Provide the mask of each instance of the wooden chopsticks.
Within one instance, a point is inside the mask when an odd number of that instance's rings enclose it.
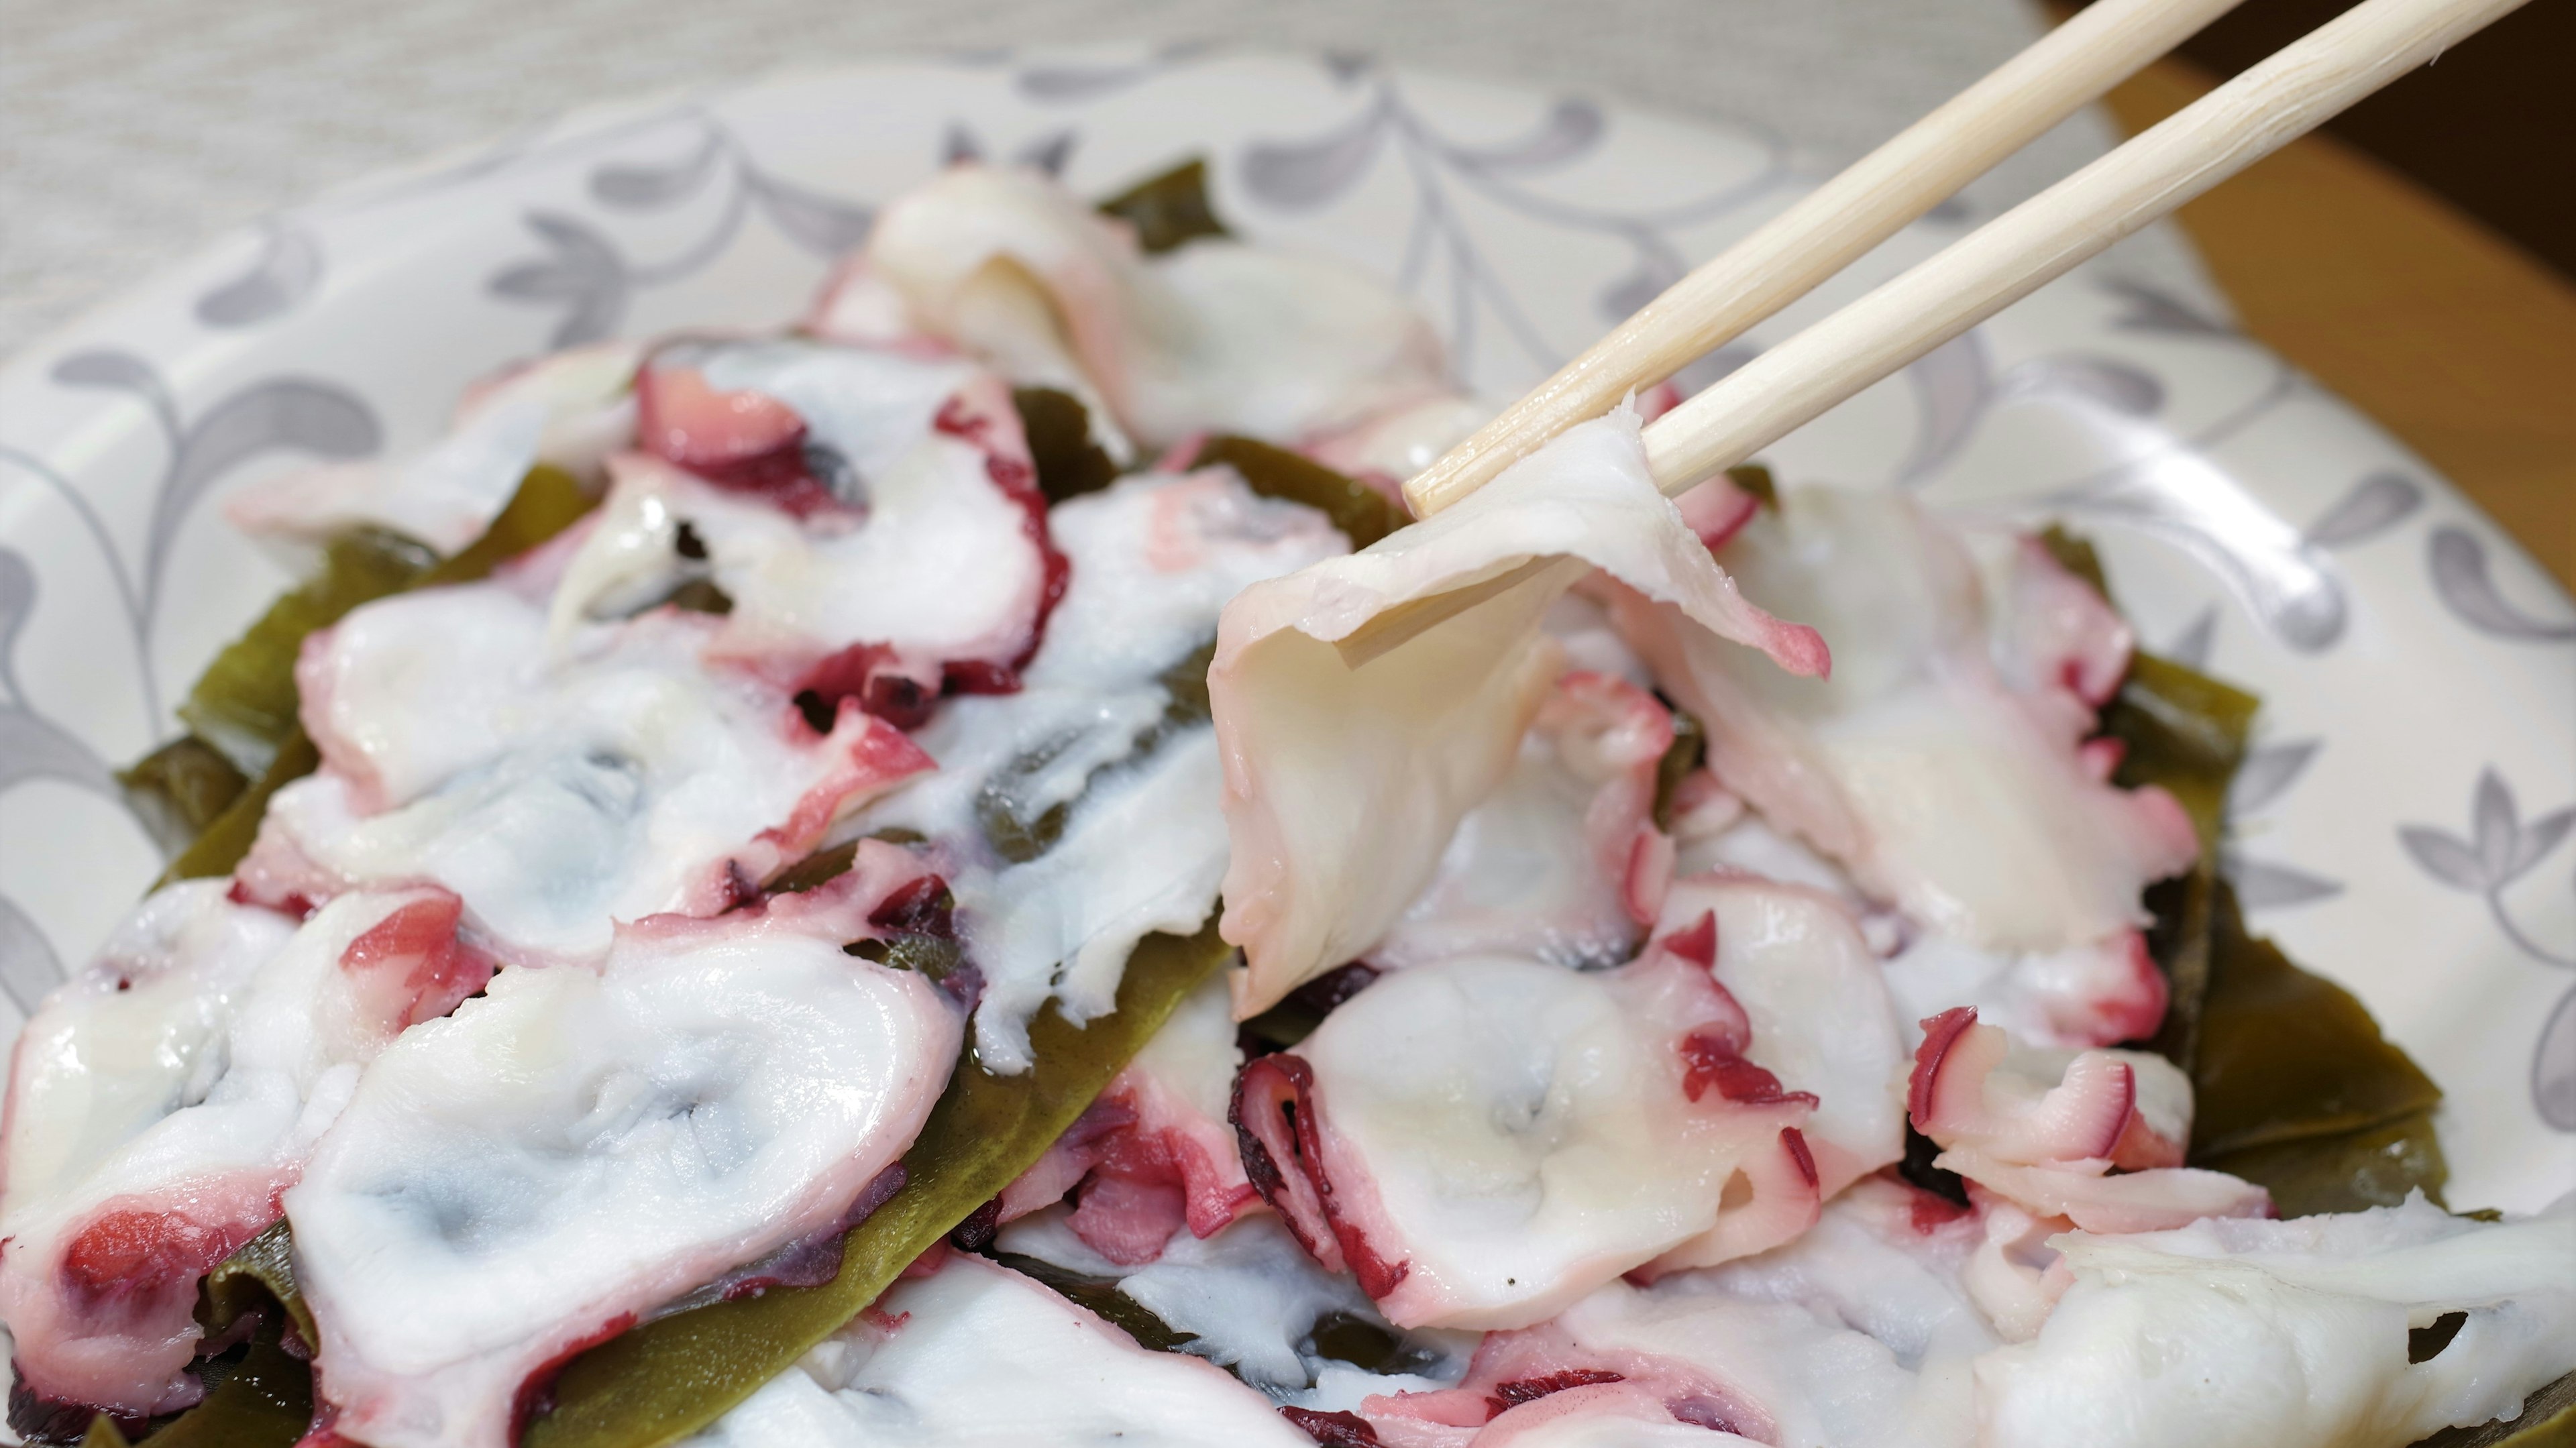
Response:
[[[2318,125],[2526,0],[2366,0],[2099,160],[1757,358],[1646,427],[1644,438],[1650,470],[1662,491],[1672,496],[1753,453]]]
[[[1574,422],[1601,415],[1629,393],[1651,387],[1785,307],[2039,135],[2232,8],[2240,0],[2099,0],[1675,284],[1541,385],[1406,484],[1406,498],[1417,518],[1427,516],[1464,496]]]
[[[2298,136],[2525,2],[2521,0],[2367,0],[2137,138],[1759,357],[1651,424],[1644,433],[1649,465],[1659,487],[1672,496],[1760,449]],[[1417,517],[1450,505],[1567,426],[1605,411],[1631,390],[1655,383],[1786,305],[2004,156],[2228,9],[2233,0],[2101,0],[1780,216],[1683,280],[1405,487]]]

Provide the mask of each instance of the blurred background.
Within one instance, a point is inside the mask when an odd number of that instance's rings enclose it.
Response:
[[[1815,169],[1838,167],[1960,88],[2068,12],[2018,0],[1240,0],[225,0],[0,0],[0,356],[216,234],[378,169],[499,135],[580,105],[888,52],[948,52],[1124,39],[1366,51],[1400,64],[1559,87],[1685,114],[1757,120],[1786,135]],[[2534,3],[2183,212],[2180,225],[2124,245],[2116,264],[2229,308],[2246,328],[2373,414],[2481,500],[2563,580],[2576,583],[2576,81],[2576,0]],[[2343,8],[2343,0],[2247,0],[2238,12],[1972,189],[1964,207],[1980,216],[2006,207]]]

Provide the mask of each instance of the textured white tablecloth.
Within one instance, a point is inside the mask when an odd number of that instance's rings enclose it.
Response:
[[[2024,0],[526,0],[0,0],[0,356],[226,229],[371,171],[503,132],[580,104],[877,54],[1120,39],[1216,38],[1251,47],[1365,50],[1401,64],[1536,83],[1684,114],[1757,118],[1788,136],[1822,169],[1849,161],[2026,43],[2038,24]],[[2097,153],[2111,134],[2097,115],[2065,124],[1968,193],[1979,214],[2010,204]],[[2215,300],[2180,240],[2153,232],[2123,245],[2115,264],[2168,287]]]

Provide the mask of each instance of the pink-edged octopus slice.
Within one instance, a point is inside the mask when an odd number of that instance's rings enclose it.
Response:
[[[295,1182],[311,1147],[348,1098],[361,1069],[411,1024],[444,1015],[490,976],[490,960],[457,940],[458,900],[440,889],[342,895],[298,928],[275,912],[230,903],[222,881],[174,885],[150,898],[97,962],[58,992],[34,1018],[17,1056],[9,1103],[9,1191],[0,1216],[0,1307],[11,1327],[21,1383],[38,1396],[140,1417],[186,1405],[198,1391],[184,1370],[203,1336],[193,1316],[200,1276],[279,1217],[278,1195]]]
[[[442,438],[423,449],[398,459],[329,464],[285,474],[234,493],[224,504],[228,520],[247,533],[318,543],[362,524],[389,529],[449,555],[480,537],[535,464],[548,463],[586,481],[596,478],[605,455],[630,444],[635,430],[634,380],[643,349],[633,341],[609,341],[552,353],[489,379],[470,390]]]
[[[1974,1009],[1962,1007],[1927,1020],[1909,1083],[1908,1106],[1916,1128],[1945,1149],[1935,1162],[2042,1218],[2063,1218],[2091,1232],[2137,1232],[2179,1227],[2203,1217],[2270,1216],[2271,1200],[2262,1188],[2223,1173],[2181,1166],[2192,1110],[2189,1083],[2172,1063],[2150,1053],[2102,1050],[2016,1053],[2003,1029],[1978,1023]]]
[[[1080,1241],[1114,1265],[1132,1266],[1155,1261],[1178,1230],[1209,1238],[1260,1203],[1240,1160],[1228,1112],[1233,1083],[1242,1061],[1224,982],[1213,980],[1190,995],[1069,1131],[1001,1195],[998,1219],[1005,1223],[1076,1194],[1067,1225]]]
[[[866,277],[900,297],[911,326],[948,338],[1018,382],[1071,390],[1148,451],[1206,431],[1242,433],[1285,445],[1345,428],[1393,408],[1450,394],[1441,347],[1416,308],[1402,294],[1345,262],[1208,238],[1153,257],[1140,254],[1131,232],[1048,179],[1028,171],[970,164],[954,166],[885,209],[863,253]]]
[[[1561,670],[1559,648],[1539,627],[1551,603],[1595,567],[1719,637],[1743,642],[1753,666],[1821,676],[1829,663],[1820,637],[1750,605],[1648,478],[1634,412],[1624,410],[1569,430],[1461,503],[1357,553],[1248,589],[1226,608],[1209,682],[1226,769],[1225,812],[1233,851],[1225,886],[1224,936],[1246,949],[1248,969],[1237,977],[1237,1013],[1254,1014],[1310,978],[1363,954],[1395,924],[1434,876],[1459,820],[1511,772],[1525,731]],[[1336,646],[1379,618],[1447,594],[1464,594],[1466,607],[1356,664]]]
[[[875,1305],[697,1437],[685,1448],[1076,1448],[1114,1442],[1128,1448],[1312,1448],[1310,1439],[1282,1419],[1265,1396],[1198,1358],[1145,1350],[1117,1328],[1026,1277],[974,1256],[954,1255],[929,1275],[899,1282]]]
[[[2211,1219],[2177,1230],[2123,1237],[2070,1232],[2052,1239],[2073,1282],[2032,1341],[1998,1350],[1976,1362],[1983,1445],[2023,1448],[2078,1442],[2109,1448],[2232,1448],[2295,1443],[2400,1444],[2518,1412],[2526,1395],[2576,1366],[2576,1221],[2564,1203],[2541,1216],[2491,1224],[2449,1215],[2416,1196],[2400,1206],[2282,1221]],[[2457,1331],[2427,1357],[2409,1339],[2454,1313]]]
[[[507,961],[594,960],[608,948],[613,924],[660,913],[715,914],[806,853],[850,810],[932,763],[901,732],[844,700],[829,734],[816,734],[780,687],[706,657],[722,620],[664,608],[619,623],[587,625],[559,647],[549,644],[540,560],[492,582],[408,593],[363,607],[307,641],[297,670],[303,720],[322,755],[321,771],[278,792],[240,877],[253,897],[286,905],[367,886],[436,883],[460,896],[477,935]]]
[[[1819,1203],[1816,1167],[1798,1130],[1816,1104],[1744,1058],[1746,1015],[1711,978],[1705,960],[1660,947],[1619,971],[1580,972],[1511,956],[1465,956],[1390,973],[1335,1009],[1296,1052],[1254,1059],[1238,1081],[1235,1112],[1251,1177],[1318,1261],[1349,1270],[1398,1326],[1517,1327],[1540,1321],[1602,1283],[1715,1233],[1743,1252],[1788,1239],[1813,1222]]]
[[[1800,1128],[1824,1198],[1903,1155],[1906,1055],[1879,968],[1847,906],[1819,890],[1738,874],[1713,874],[1676,880],[1664,902],[1655,948],[1706,969],[1743,1024],[1701,1031],[1693,1064],[1724,1090],[1797,1094],[1815,1102]],[[1709,1236],[1670,1251],[1656,1264],[1659,1270],[1708,1265],[1773,1245],[1750,1215],[1725,1220]]]
[[[1654,921],[1671,871],[1671,844],[1652,823],[1659,765],[1673,738],[1672,714],[1649,694],[1624,680],[1578,670],[1560,677],[1542,702],[1512,770],[1492,793],[1462,817],[1430,884],[1368,956],[1372,965],[1391,968],[1477,951],[1512,950],[1568,966],[1617,962],[1631,957],[1642,929]]]
[[[297,1275],[321,1329],[319,1384],[343,1435],[384,1447],[498,1448],[511,1442],[532,1376],[732,1270],[841,1227],[879,1201],[958,1057],[959,1006],[927,978],[849,955],[844,944],[884,935],[873,919],[930,880],[906,851],[867,841],[848,874],[815,890],[709,920],[662,917],[623,927],[601,970],[508,968],[456,1015],[409,1033],[375,1061],[284,1202],[295,1235]]]
[[[1718,780],[1780,826],[1842,863],[1873,898],[1893,903],[1925,929],[1993,953],[2042,955],[2129,937],[2141,921],[2140,889],[2195,859],[2198,841],[2179,806],[2160,790],[2121,791],[2107,782],[2110,758],[2084,746],[2097,706],[2118,683],[2129,639],[2117,616],[2033,545],[2010,541],[2004,563],[1982,572],[1966,540],[1901,494],[1804,487],[1743,527],[1718,555],[1751,595],[1816,625],[1836,647],[1832,680],[1789,678],[1715,638],[1668,606],[1633,597],[1619,601],[1621,626],[1671,694],[1710,728],[1709,765]],[[2134,1012],[2151,1031],[2161,995]]]
[[[1066,582],[1009,388],[996,376],[959,361],[794,340],[676,343],[658,350],[643,370],[644,452],[611,460],[612,491],[553,599],[552,625],[558,637],[584,619],[622,616],[693,583],[713,584],[730,603],[716,648],[829,705],[846,696],[906,728],[918,726],[943,691],[988,692],[1014,687]]]

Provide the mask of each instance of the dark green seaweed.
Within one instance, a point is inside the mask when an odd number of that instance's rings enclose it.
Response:
[[[1092,437],[1087,407],[1074,396],[1054,388],[1018,387],[1012,395],[1032,457],[1040,492],[1052,504],[1107,487],[1119,475],[1115,462]]]
[[[1148,1350],[1177,1353],[1198,1340],[1196,1335],[1178,1330],[1123,1292],[1118,1278],[1091,1275],[1022,1254],[994,1252],[993,1260],[1038,1282],[1123,1331]]]
[[[1660,830],[1670,830],[1675,799],[1682,782],[1705,761],[1707,738],[1705,729],[1693,715],[1676,708],[1671,711],[1674,734],[1673,742],[1658,761],[1655,796],[1652,811],[1653,824]]]
[[[1207,163],[1196,157],[1151,177],[1098,204],[1098,211],[1124,220],[1133,226],[1140,248],[1149,255],[1169,251],[1196,239],[1229,236],[1208,199]]]
[[[1779,509],[1778,489],[1773,474],[1768,467],[1757,464],[1742,464],[1725,470],[1728,478],[1734,485],[1751,495],[1764,510],[1776,513]]]
[[[1377,490],[1295,452],[1239,435],[1220,435],[1204,441],[1195,457],[1193,466],[1229,465],[1259,494],[1307,505],[1324,513],[1356,549],[1366,548],[1410,521],[1403,509]]]
[[[283,1220],[271,1225],[211,1270],[201,1285],[197,1320],[213,1335],[227,1330],[242,1316],[262,1311],[273,1304],[280,1308],[306,1344],[320,1341],[310,1310],[297,1288],[291,1254],[292,1242],[288,1226]]]
[[[174,855],[182,851],[215,821],[252,782],[233,761],[195,734],[183,734],[117,774],[129,803],[164,852]]]

